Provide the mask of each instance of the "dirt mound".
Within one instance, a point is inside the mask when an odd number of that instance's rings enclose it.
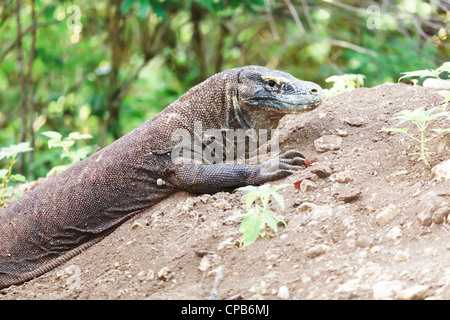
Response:
[[[450,180],[435,179],[431,171],[416,157],[407,155],[418,150],[415,142],[399,134],[390,134],[378,130],[396,125],[393,114],[405,109],[429,108],[443,104],[443,99],[435,90],[401,84],[385,84],[372,88],[360,88],[329,99],[311,113],[285,117],[280,126],[281,148],[285,150],[293,148],[300,150],[309,157],[318,159],[317,163],[275,183],[292,183],[311,177],[307,191],[288,187],[279,191],[285,198],[286,210],[282,213],[275,203],[272,207],[288,222],[275,237],[259,239],[249,247],[238,247],[240,236],[238,222],[224,222],[227,218],[243,211],[242,192],[195,196],[179,192],[124,224],[102,241],[56,269],[27,283],[2,290],[1,299],[209,299],[219,269],[223,271],[218,288],[218,299],[278,299],[278,292],[290,299],[407,299],[423,298],[450,299],[450,218],[446,218],[450,204]],[[439,137],[429,143],[429,162],[434,166],[450,158],[450,134]],[[448,127],[448,118],[433,122],[433,127]]]

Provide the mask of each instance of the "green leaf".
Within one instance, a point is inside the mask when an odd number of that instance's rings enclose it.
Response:
[[[427,76],[432,74],[432,71],[427,69],[423,70],[420,70],[407,72],[403,72],[400,74],[405,74],[401,77],[400,77],[398,81],[402,80],[403,78],[416,77],[420,77]]]
[[[78,132],[73,132],[69,134],[68,138],[70,139],[77,140],[90,139],[93,137],[89,134],[81,134]]]
[[[272,195],[277,202],[280,206],[283,212],[285,210],[284,199],[284,197],[280,194],[274,191],[273,190]]]
[[[431,130],[434,131],[439,134],[445,132],[450,132],[450,128],[445,128],[441,129],[435,129]]]
[[[273,217],[275,217],[275,213],[274,212],[270,210],[265,210],[267,211],[263,211],[260,215],[261,220],[266,224],[276,233],[277,233],[277,220]]]
[[[15,154],[27,152],[33,150],[30,146],[29,142],[24,142],[16,145],[11,145],[9,148],[11,152]]]
[[[249,186],[241,187],[240,187],[235,190],[240,191],[258,191],[258,187],[250,185]]]
[[[11,181],[16,182],[26,182],[26,180],[25,176],[24,176],[20,174],[15,174],[10,176]]]
[[[246,195],[246,208],[248,211],[251,207],[251,206],[259,195],[255,192],[251,192]]]
[[[240,230],[243,234],[243,242],[244,246],[248,245],[254,242],[258,238],[260,229],[261,227],[261,221],[258,215],[256,214],[249,214],[242,222],[240,228]]]
[[[49,138],[57,140],[61,140],[62,139],[62,135],[58,132],[54,131],[47,131],[40,133],[48,137]]]

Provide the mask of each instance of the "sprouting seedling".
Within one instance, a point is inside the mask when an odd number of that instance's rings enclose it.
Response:
[[[286,184],[273,186],[267,184],[260,186],[248,186],[235,189],[239,191],[249,191],[244,196],[246,204],[246,208],[247,212],[245,214],[234,216],[226,220],[234,220],[238,218],[243,218],[239,228],[240,231],[243,235],[242,242],[244,246],[251,244],[255,241],[263,230],[268,226],[276,233],[278,231],[277,227],[279,224],[286,225],[284,221],[278,218],[274,212],[268,208],[270,198],[273,197],[284,212],[284,197],[275,191],[290,185]]]
[[[9,159],[8,168],[6,169],[0,169],[0,181],[1,179],[0,188],[0,205],[5,205],[5,197],[18,196],[12,191],[12,187],[8,187],[8,181],[17,182],[26,182],[26,178],[20,174],[12,174],[14,166],[17,162],[16,158],[18,154],[30,151],[32,150],[28,142],[24,142],[16,145],[12,145],[8,147],[4,147],[0,149],[0,160],[5,159]]]
[[[439,82],[440,87],[444,88],[437,93],[444,97],[446,103],[450,102],[450,81],[449,77],[450,71],[450,62],[444,62],[443,65],[435,69],[429,69],[419,70],[407,72],[402,72],[403,76],[398,79],[399,83],[403,78],[413,78],[417,77],[419,78],[410,80],[416,85],[419,81],[419,80],[423,80],[427,78],[432,78]]]
[[[54,131],[47,131],[41,133],[49,138],[48,145],[49,148],[62,148],[61,159],[69,158],[70,164],[63,165],[52,168],[46,176],[50,176],[62,171],[69,167],[69,166],[78,162],[85,158],[91,151],[91,148],[89,147],[80,148],[76,150],[72,150],[71,148],[77,140],[91,139],[93,137],[89,134],[81,134],[78,132],[74,132],[70,133],[67,137],[63,139],[62,135],[58,132]]]
[[[391,132],[399,132],[404,134],[415,141],[419,143],[420,147],[419,146],[420,151],[408,155],[420,155],[420,159],[424,162],[427,167],[431,167],[426,157],[427,155],[433,152],[426,152],[426,143],[432,140],[442,133],[446,132],[450,132],[450,128],[445,128],[431,129],[434,133],[430,135],[427,130],[432,120],[443,117],[450,119],[450,114],[444,107],[435,107],[428,110],[419,109],[412,111],[408,110],[404,110],[396,114],[396,118],[400,121],[397,126],[405,122],[410,121],[416,125],[420,133],[419,137],[409,133],[410,128],[397,128],[399,127],[383,129],[380,131]]]

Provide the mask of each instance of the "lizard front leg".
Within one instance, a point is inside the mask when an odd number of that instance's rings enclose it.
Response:
[[[205,165],[203,164],[179,164],[175,170],[175,183],[181,188],[189,192],[198,193],[213,193],[228,190],[242,186],[249,185],[257,185],[283,178],[291,174],[296,170],[300,169],[304,162],[304,158],[303,154],[296,150],[289,150],[281,155],[270,159],[259,164],[254,164],[250,165],[237,163],[221,163]]]

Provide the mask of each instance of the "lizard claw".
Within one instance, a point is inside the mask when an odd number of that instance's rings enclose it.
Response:
[[[261,184],[262,183],[269,181],[277,180],[288,176],[294,173],[295,171],[300,169],[304,163],[305,158],[303,154],[296,150],[288,150],[278,157],[273,158],[266,161],[260,164],[259,179]]]

